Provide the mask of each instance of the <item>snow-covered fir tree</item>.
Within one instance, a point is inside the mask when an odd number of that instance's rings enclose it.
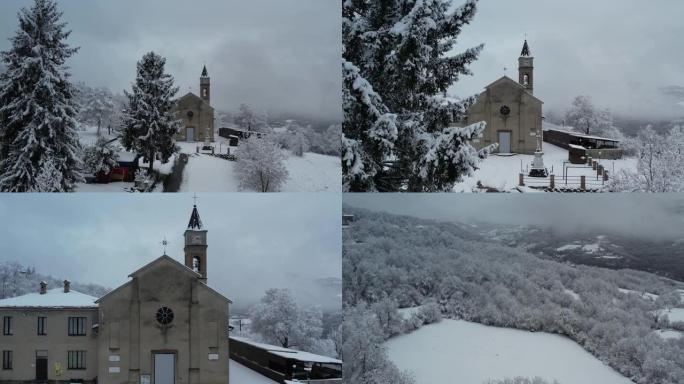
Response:
[[[158,158],[163,162],[168,162],[170,158],[177,150],[174,137],[180,126],[179,122],[172,111],[175,102],[173,98],[179,89],[174,86],[174,78],[169,74],[165,73],[165,58],[151,52],[144,55],[142,60],[137,63],[137,76],[130,93],[125,91],[128,102],[123,118],[122,143],[127,150],[132,150],[139,154],[145,162],[149,164],[148,174],[152,175],[154,162]]]
[[[93,174],[101,172],[106,174],[110,172],[113,168],[117,166],[118,153],[120,149],[116,143],[116,139],[112,140],[103,137],[99,137],[94,145],[86,147],[84,151],[84,163],[87,170]]]
[[[344,187],[351,191],[447,191],[465,175],[471,174],[480,160],[491,148],[478,151],[470,144],[470,140],[481,136],[485,123],[478,123],[462,128],[450,126],[461,121],[474,99],[457,100],[445,96],[448,89],[456,83],[460,75],[471,74],[467,66],[477,58],[483,46],[474,47],[455,55],[450,54],[462,29],[475,16],[477,0],[469,0],[454,10],[450,1],[440,0],[344,0],[343,5],[343,101],[344,117],[342,147]]]
[[[74,88],[69,79],[70,75],[67,71],[66,60],[77,52],[78,48],[72,48],[65,42],[71,32],[66,30],[66,23],[61,21],[62,14],[53,0],[35,0],[30,9],[24,8],[19,12],[19,28],[11,40],[11,47],[0,55],[7,70],[0,75],[0,190],[14,192],[38,191],[43,192],[72,192],[76,183],[83,180],[81,173],[81,150],[76,129],[77,106],[74,101]]]
[[[274,192],[278,191],[288,178],[288,172],[283,162],[286,158],[278,144],[267,138],[258,138],[253,136],[248,139],[241,142],[236,152],[237,160],[236,169],[240,182],[240,188],[243,189],[261,192]]]

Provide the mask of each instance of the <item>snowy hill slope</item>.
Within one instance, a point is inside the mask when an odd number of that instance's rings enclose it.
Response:
[[[437,303],[443,316],[493,326],[559,334],[567,337],[623,375],[635,381],[656,384],[672,384],[684,382],[684,362],[676,356],[684,355],[684,343],[679,339],[664,339],[653,331],[657,328],[667,329],[669,325],[654,316],[665,305],[651,295],[671,295],[684,287],[683,283],[648,273],[630,270],[612,270],[583,265],[571,265],[549,257],[538,257],[519,247],[504,245],[461,224],[437,223],[345,207],[345,213],[355,214],[355,222],[345,231],[343,264],[344,296],[346,308],[354,307],[363,302],[375,303],[389,299],[401,308]],[[430,364],[430,355],[415,354],[416,361]],[[389,333],[402,332],[400,328],[391,328]],[[464,366],[452,365],[456,369],[469,369]],[[625,290],[648,294],[628,294]],[[684,308],[682,300],[675,306]]]
[[[538,256],[575,263],[615,269],[621,269],[628,268],[653,273],[684,282],[684,240],[673,240],[653,238],[638,238],[612,233],[570,233],[526,226],[498,226],[490,224],[481,224],[479,227],[483,234],[503,245],[515,247],[521,247]]]

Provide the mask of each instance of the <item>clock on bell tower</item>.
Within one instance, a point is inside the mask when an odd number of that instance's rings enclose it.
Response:
[[[185,245],[184,249],[185,255],[185,265],[202,276],[201,280],[206,284],[207,276],[207,230],[203,229],[203,227],[196,205],[194,205],[188,226],[184,234]]]

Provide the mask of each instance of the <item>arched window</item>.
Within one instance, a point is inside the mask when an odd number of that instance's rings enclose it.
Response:
[[[527,86],[528,84],[529,86],[529,76],[528,74],[524,74],[523,77],[523,85]]]
[[[207,97],[207,90],[205,87],[202,91],[203,93],[203,97]]]
[[[194,272],[200,273],[201,269],[201,261],[199,257],[197,256],[193,256],[192,264],[192,268]]]

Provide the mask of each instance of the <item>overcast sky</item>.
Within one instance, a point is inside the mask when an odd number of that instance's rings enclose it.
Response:
[[[3,196],[0,200],[0,242],[2,246],[0,261],[16,261],[28,266],[35,266],[37,272],[84,283],[94,283],[114,288],[127,281],[129,274],[163,254],[162,241],[165,236],[169,242],[167,254],[183,263],[183,233],[187,227],[193,204],[192,196],[185,194],[159,194],[149,195],[103,194],[53,195],[20,194]],[[303,302],[310,299],[305,294],[312,291],[314,279],[330,277],[341,278],[341,232],[340,225],[341,203],[339,194],[318,193],[276,194],[199,194],[198,207],[201,219],[208,232],[208,284],[241,306],[258,300],[267,288],[292,288]]]
[[[575,0],[571,1],[519,0],[512,1],[482,0],[472,24],[466,27],[459,37],[459,50],[484,43],[485,47],[480,59],[471,66],[475,76],[463,78],[452,91],[460,97],[481,92],[485,86],[502,76],[506,66],[508,76],[518,80],[518,60],[526,33],[535,62],[535,94],[545,102],[545,111],[566,109],[577,94],[590,94],[598,106],[611,109],[615,112],[643,116],[684,115],[684,106],[674,105],[684,100],[684,92],[672,97],[664,97],[658,88],[674,85],[684,87],[684,51],[681,40],[684,35],[684,0],[661,0],[650,2],[639,0]],[[463,0],[455,0],[458,5]]]
[[[64,19],[73,32],[68,42],[82,50],[69,61],[75,80],[85,82],[91,86],[106,86],[120,93],[129,87],[135,75],[136,62],[149,50],[167,57],[167,71],[174,75],[183,94],[191,88],[197,95],[202,65],[206,63],[212,82],[212,104],[220,110],[236,110],[240,103],[246,102],[258,109],[266,109],[274,113],[301,114],[324,119],[341,120],[341,6],[338,0],[211,0],[191,1],[169,0],[91,0],[87,1],[59,1],[59,7],[64,13]],[[0,49],[6,50],[17,26],[16,14],[20,8],[32,4],[31,0],[1,0],[0,5]]]
[[[593,194],[589,195],[553,194],[512,195],[506,194],[345,194],[343,200],[345,204],[367,209],[442,221],[454,221],[466,223],[481,222],[508,225],[531,225],[563,231],[585,231],[621,234],[639,238],[641,237],[674,240],[681,240],[684,232],[684,195],[668,194],[636,194]]]

